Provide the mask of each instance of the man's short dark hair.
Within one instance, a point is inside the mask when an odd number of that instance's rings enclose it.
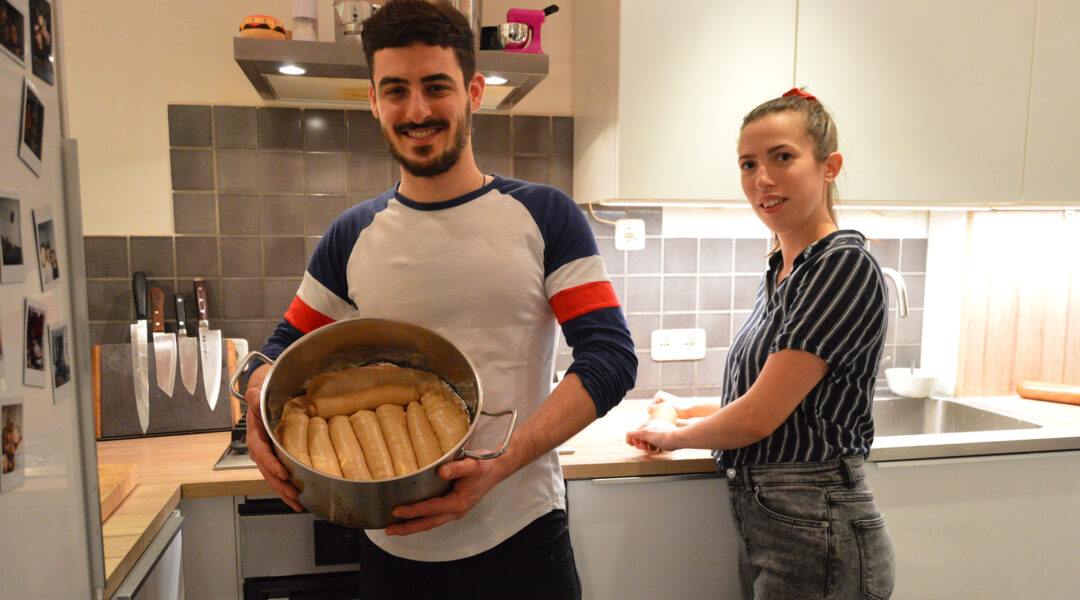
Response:
[[[466,17],[444,0],[433,2],[426,0],[389,0],[372,16],[363,22],[362,44],[374,85],[374,54],[380,49],[410,46],[417,42],[432,46],[452,49],[464,74],[464,84],[466,89],[475,72],[476,58],[473,32]]]

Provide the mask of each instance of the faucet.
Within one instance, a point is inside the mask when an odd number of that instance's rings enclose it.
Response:
[[[898,311],[899,317],[906,317],[908,314],[908,304],[906,284],[900,273],[894,269],[883,267],[881,269],[882,274],[892,282],[896,290],[898,302]]]

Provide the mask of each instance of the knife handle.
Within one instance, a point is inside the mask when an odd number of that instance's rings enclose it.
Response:
[[[174,294],[174,301],[176,312],[177,329],[179,333],[186,335],[186,302],[184,296],[181,294]]]
[[[147,303],[147,279],[145,273],[141,271],[137,271],[133,274],[132,283],[132,287],[135,306],[136,320],[146,321],[148,312]]]
[[[157,332],[165,332],[164,317],[164,292],[159,288],[155,286],[150,286],[150,293],[151,316],[152,326],[152,331]]]
[[[207,314],[207,293],[205,281],[201,279],[195,279],[193,282],[194,290],[196,298],[197,312],[199,321],[208,321]]]

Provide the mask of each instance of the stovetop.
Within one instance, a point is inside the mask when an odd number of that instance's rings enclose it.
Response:
[[[246,413],[241,418],[233,428],[231,432],[231,441],[213,468],[213,470],[220,470],[250,468],[256,468],[255,464],[250,457],[246,443]]]

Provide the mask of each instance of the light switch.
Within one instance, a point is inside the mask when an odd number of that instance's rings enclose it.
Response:
[[[643,219],[618,219],[615,223],[615,246],[617,250],[642,250],[645,246],[645,224]]]

